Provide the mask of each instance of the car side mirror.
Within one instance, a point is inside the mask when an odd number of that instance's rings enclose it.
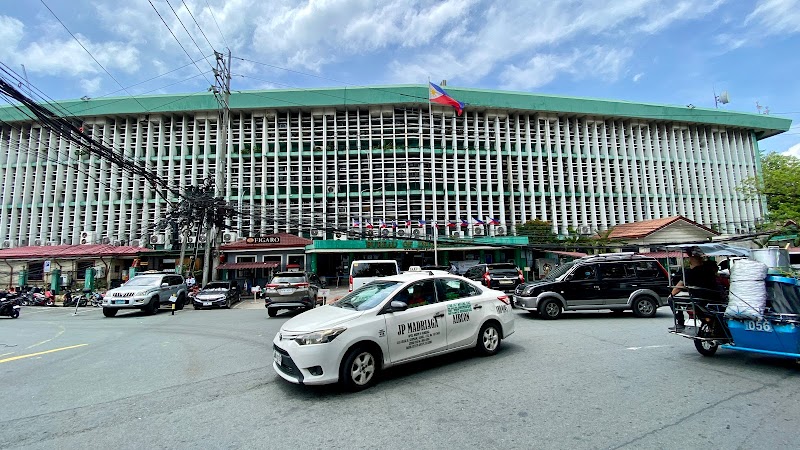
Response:
[[[404,302],[397,300],[395,300],[390,302],[390,310],[387,312],[399,312],[404,311],[408,308],[408,304]]]
[[[161,286],[162,288],[167,287],[169,287],[169,283],[165,283],[167,282],[161,284]]]

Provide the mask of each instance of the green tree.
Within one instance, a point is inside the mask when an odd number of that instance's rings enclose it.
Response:
[[[531,243],[537,243],[541,244],[546,243],[555,243],[560,241],[557,234],[552,231],[552,225],[550,221],[534,220],[529,220],[522,224],[516,226],[518,236],[524,236],[528,237]]]
[[[788,220],[800,221],[800,159],[792,156],[775,153],[762,154],[761,163],[763,176],[746,179],[739,190],[750,199],[760,196],[766,197],[768,214],[766,219],[774,225],[782,225]]]

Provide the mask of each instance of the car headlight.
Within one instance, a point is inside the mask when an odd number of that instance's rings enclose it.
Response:
[[[534,286],[527,286],[529,287],[525,287],[522,292],[522,295],[529,296],[533,295],[535,288]]]
[[[330,342],[333,340],[346,330],[346,328],[338,327],[340,328],[335,328],[317,331],[298,336],[294,338],[295,342],[301,345],[321,344]]]

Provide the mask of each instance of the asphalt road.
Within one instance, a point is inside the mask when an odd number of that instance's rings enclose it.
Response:
[[[120,449],[167,448],[411,448],[415,449],[508,448],[658,448],[796,448],[800,423],[800,371],[796,363],[721,349],[713,359],[700,356],[689,340],[667,334],[669,311],[662,308],[655,319],[638,319],[629,314],[620,317],[604,312],[565,315],[558,321],[544,321],[517,310],[517,331],[494,357],[477,357],[467,351],[388,370],[380,384],[361,393],[346,393],[334,387],[306,387],[289,384],[275,374],[271,366],[271,340],[287,316],[269,319],[263,307],[241,305],[231,310],[196,311],[191,309],[148,317],[136,312],[105,319],[99,309],[45,308],[25,307],[19,319],[0,318],[0,448],[63,449],[110,448]]]

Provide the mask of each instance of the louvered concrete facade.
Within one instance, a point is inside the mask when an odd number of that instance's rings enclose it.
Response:
[[[507,92],[449,88],[450,95],[468,103],[464,116],[456,117],[452,109],[435,107],[429,114],[425,86],[391,86],[368,88],[265,91],[233,93],[228,151],[219,146],[220,123],[214,98],[208,94],[107,99],[60,103],[60,107],[83,120],[85,132],[143,163],[178,187],[197,184],[223,170],[225,199],[246,213],[231,220],[231,227],[240,237],[285,232],[310,236],[312,230],[353,230],[353,221],[373,224],[398,222],[402,230],[407,220],[442,223],[498,218],[501,226],[445,228],[441,233],[513,233],[514,226],[531,219],[551,221],[555,232],[567,233],[568,228],[597,231],[622,223],[680,215],[728,234],[752,229],[765,213],[762,200],[744,198],[735,188],[759,172],[758,139],[788,130],[791,121],[762,115]],[[166,213],[167,203],[150,186],[47,132],[9,107],[0,109],[0,174],[2,178],[0,237],[4,247],[41,244],[151,240],[153,225]]]

